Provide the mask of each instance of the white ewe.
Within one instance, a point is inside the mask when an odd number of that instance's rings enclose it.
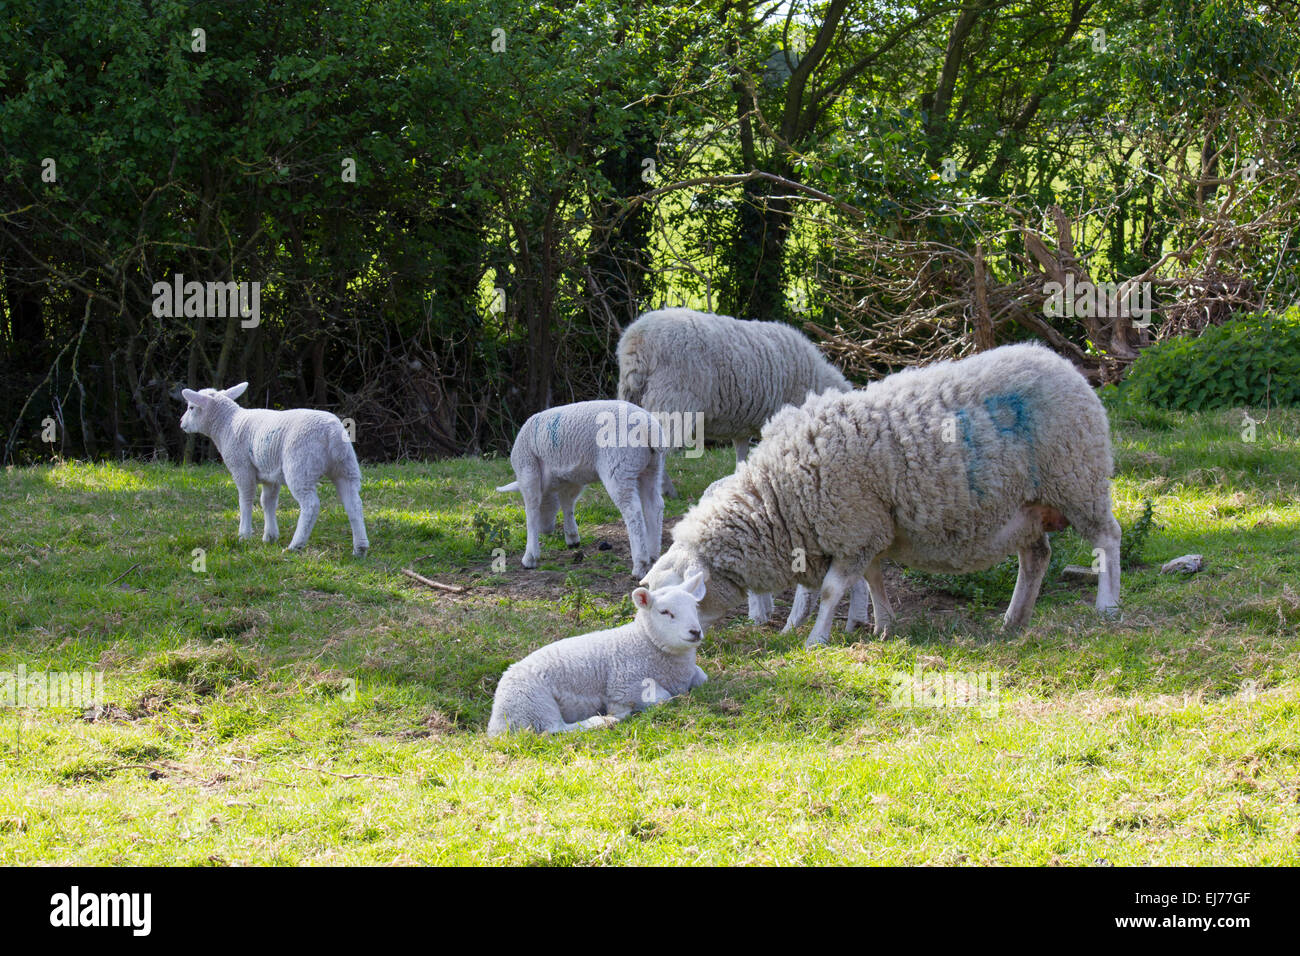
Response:
[[[762,443],[743,469],[690,511],[674,529],[674,543],[642,582],[660,588],[703,571],[709,593],[700,615],[707,626],[747,591],[770,592],[794,582],[821,586],[821,607],[807,643],[825,643],[835,608],[848,585],[865,572],[878,634],[887,631],[893,617],[884,591],[881,562],[886,559],[933,572],[962,573],[986,568],[1016,552],[1021,566],[1005,622],[1009,630],[1023,625],[1029,618],[1051,556],[1047,533],[1072,524],[1095,546],[1101,565],[1096,607],[1107,615],[1118,607],[1120,529],[1112,514],[1110,492],[1112,457],[1106,412],[1087,382],[1069,362],[1038,345],[1014,345],[893,375],[861,391],[824,394],[778,413],[763,430]],[[789,557],[798,548],[806,555],[807,570],[793,574]]]
[[[748,320],[678,308],[647,312],[623,330],[618,346],[619,398],[637,404],[655,414],[671,414],[693,422],[701,414],[704,434],[711,440],[732,440],[738,462],[746,460],[749,442],[775,412],[788,404],[804,402],[810,392],[846,391],[852,386],[804,335],[786,323]],[[663,490],[669,497],[676,494],[665,471]]]

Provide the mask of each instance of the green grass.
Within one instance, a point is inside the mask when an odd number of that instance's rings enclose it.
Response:
[[[223,468],[69,463],[7,471],[0,487],[0,672],[104,670],[105,713],[65,708],[0,708],[0,863],[1055,863],[1300,863],[1300,412],[1272,412],[1251,445],[1241,441],[1239,412],[1195,416],[1130,408],[1116,414],[1116,511],[1127,527],[1151,497],[1156,516],[1143,565],[1124,574],[1122,621],[1098,619],[1091,586],[1060,580],[1045,590],[1028,630],[1009,638],[997,632],[1002,606],[944,596],[894,574],[902,631],[888,641],[834,632],[831,647],[806,652],[802,638],[736,619],[710,632],[699,659],[711,682],[689,695],[602,732],[488,741],[483,734],[496,679],[507,664],[545,642],[626,619],[630,612],[626,541],[609,499],[593,486],[579,503],[582,559],[551,536],[539,571],[522,570],[522,502],[491,488],[510,479],[505,459],[367,467],[363,493],[373,550],[365,560],[352,559],[346,521],[331,488],[322,487],[323,514],[305,555],[236,540],[235,490]],[[898,676],[917,669],[997,674],[998,708],[897,707]],[[682,499],[668,503],[669,522],[732,464],[728,449],[671,464]],[[1200,551],[1208,567],[1189,579],[1158,574],[1162,561]],[[465,596],[430,591],[401,576],[402,567],[471,589]],[[1089,563],[1089,546],[1066,531],[1053,544],[1071,563]],[[493,528],[508,535],[506,570],[492,568]],[[297,508],[282,494],[281,529],[290,534]],[[201,547],[207,572],[191,570]]]

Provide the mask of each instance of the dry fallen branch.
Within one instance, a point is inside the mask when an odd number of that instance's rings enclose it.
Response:
[[[370,779],[397,780],[401,778],[376,774],[362,773],[354,773],[348,774],[336,772],[317,767],[308,766],[295,763],[292,765],[299,769],[311,772],[315,772],[336,777],[342,779],[359,779],[363,778]]]
[[[428,587],[446,592],[457,594],[461,594],[468,593],[468,588],[461,586],[450,585],[435,581],[421,575],[410,569],[402,569],[402,573],[408,577]]]

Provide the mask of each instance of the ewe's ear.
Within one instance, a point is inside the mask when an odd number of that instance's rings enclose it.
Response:
[[[248,382],[243,382],[223,391],[223,395],[233,400],[237,399],[248,389]]]
[[[652,602],[651,592],[646,587],[638,587],[630,594],[634,605],[638,609],[649,609]]]
[[[191,404],[202,406],[206,405],[208,401],[207,397],[200,393],[184,387],[181,391],[182,399]]]
[[[705,595],[705,574],[701,571],[697,571],[683,582],[682,587],[685,590],[692,596],[697,603],[703,599]]]

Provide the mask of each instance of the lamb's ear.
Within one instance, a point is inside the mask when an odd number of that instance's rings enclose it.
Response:
[[[208,398],[200,393],[184,387],[181,391],[181,396],[183,400],[191,404],[202,406],[207,404]]]
[[[684,581],[681,587],[689,593],[697,603],[702,600],[705,595],[705,575],[703,571],[697,571]]]
[[[223,391],[223,395],[233,400],[237,399],[248,389],[248,382],[243,382]]]
[[[650,609],[652,602],[651,592],[646,587],[638,587],[630,594],[634,605],[638,609]]]

